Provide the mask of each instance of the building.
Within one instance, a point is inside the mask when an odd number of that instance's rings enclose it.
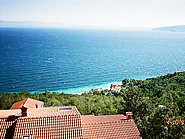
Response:
[[[44,104],[44,102],[36,100],[30,98],[26,98],[28,99],[25,99],[21,101],[14,103],[10,109],[10,110],[15,109],[19,109],[23,106],[29,108],[42,108]]]
[[[20,109],[0,110],[0,139],[60,139],[86,139],[95,138],[93,139],[102,138],[141,138],[140,134],[132,118],[132,113],[130,112],[126,113],[126,116],[122,115],[107,115],[103,116],[85,115],[81,115],[77,108],[74,106],[45,107],[33,108],[29,108],[29,107],[33,101],[27,101],[26,106],[24,102]]]
[[[110,91],[113,92],[120,92],[122,88],[122,87],[126,87],[122,84],[121,85],[117,84],[111,84]]]

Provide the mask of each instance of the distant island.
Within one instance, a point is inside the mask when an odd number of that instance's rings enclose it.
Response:
[[[61,27],[65,26],[64,24],[54,23],[37,22],[31,21],[8,21],[0,20],[0,27],[6,27],[15,28],[13,27],[18,28],[38,28],[53,27],[59,27],[63,26]]]
[[[185,25],[180,25],[176,26],[170,26],[155,28],[151,30],[162,31],[166,31],[179,32],[185,32]]]

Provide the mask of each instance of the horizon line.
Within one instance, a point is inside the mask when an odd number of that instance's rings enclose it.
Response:
[[[149,30],[155,28],[162,27],[160,26],[152,26],[154,27],[148,26],[110,26],[102,25],[104,26],[100,25],[87,25],[73,24],[69,24],[71,23],[67,24],[54,22],[49,22],[33,21],[18,21],[14,20],[16,21],[6,20],[0,20],[0,27],[7,27],[30,28],[36,27],[37,29],[39,27],[43,28],[47,27],[48,28],[82,28],[89,29],[87,28],[98,29],[132,29],[130,30],[137,29],[135,30],[142,29]]]

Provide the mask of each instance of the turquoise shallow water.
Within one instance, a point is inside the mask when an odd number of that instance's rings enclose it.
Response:
[[[46,90],[69,93],[78,93],[95,88],[105,88],[109,87],[111,83],[120,83],[125,77],[137,79],[144,79],[178,71],[185,71],[185,33],[171,32],[143,31],[129,31],[107,30],[89,30],[55,29],[29,29],[7,28],[0,28],[0,92],[18,92],[26,90],[39,93]]]

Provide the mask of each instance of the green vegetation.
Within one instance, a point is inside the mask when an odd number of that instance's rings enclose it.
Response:
[[[29,97],[35,99],[40,100],[45,102],[45,106],[71,106],[69,105],[77,106],[78,110],[83,114],[105,115],[112,114],[124,114],[129,111],[133,112],[133,117],[138,128],[143,138],[169,138],[167,139],[175,138],[179,139],[185,137],[185,126],[184,122],[185,118],[185,72],[176,72],[173,74],[168,74],[164,76],[157,77],[144,80],[137,80],[125,78],[122,83],[126,86],[119,92],[110,93],[106,95],[107,90],[100,91],[92,89],[89,93],[83,93],[82,95],[78,95],[59,93],[54,92],[50,93],[48,90],[41,94],[32,94],[27,91],[22,92],[18,93],[0,93],[0,109],[9,109],[13,103],[24,99]]]
[[[38,100],[43,101],[45,107],[50,106],[77,106],[78,110],[83,114],[105,115],[108,114],[117,114],[122,109],[125,102],[121,96],[117,97],[111,94],[110,94],[106,96],[104,92],[106,91],[103,91],[97,95],[87,94],[85,93],[81,95],[73,94],[68,94],[52,92],[51,94],[47,89],[45,92],[46,93],[38,94],[32,94],[27,91],[21,92],[16,94],[16,93],[10,94],[12,93],[1,93],[0,96],[0,109],[9,109],[12,105],[14,103],[21,100],[28,98],[28,97],[31,98]]]

